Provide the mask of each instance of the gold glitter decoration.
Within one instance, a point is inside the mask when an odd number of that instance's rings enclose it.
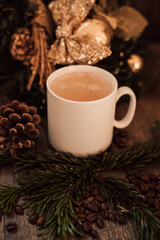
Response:
[[[143,58],[141,56],[134,54],[132,54],[128,60],[127,62],[129,66],[134,73],[137,73],[141,71],[139,70],[142,70],[144,62],[143,63]]]
[[[95,38],[90,37],[92,36],[85,35],[83,36],[72,33],[78,28],[82,21],[85,19],[95,3],[95,0],[57,0],[50,3],[49,6],[52,16],[54,20],[58,26],[57,27],[56,34],[57,40],[52,44],[48,54],[49,58],[53,61],[54,64],[71,64],[75,63],[84,64],[94,64],[99,61],[111,54],[110,48]]]

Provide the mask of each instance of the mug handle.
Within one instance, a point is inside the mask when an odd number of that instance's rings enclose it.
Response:
[[[130,100],[128,110],[125,116],[120,120],[114,120],[114,127],[119,128],[124,128],[128,126],[131,122],[134,116],[135,111],[136,107],[136,97],[134,93],[130,88],[125,86],[126,87],[120,87],[117,91],[117,97],[116,102],[118,102],[119,98],[124,95],[128,95],[130,96]]]

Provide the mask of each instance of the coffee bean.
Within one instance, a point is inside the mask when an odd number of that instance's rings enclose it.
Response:
[[[152,182],[148,183],[148,186],[150,190],[154,190],[156,186],[156,183]]]
[[[79,207],[79,213],[83,213],[85,209],[83,207]]]
[[[146,175],[141,175],[141,180],[144,182],[149,182],[150,180],[148,176]]]
[[[94,188],[95,187],[91,186],[89,188],[89,192],[92,192]]]
[[[94,199],[94,197],[92,196],[88,197],[87,200],[88,202],[92,202]]]
[[[160,217],[160,210],[159,210],[155,212],[155,214],[159,219]]]
[[[20,205],[16,205],[15,208],[15,212],[20,215],[22,215],[24,213],[23,209]]]
[[[45,218],[46,217],[42,216],[38,218],[36,222],[37,225],[40,226],[44,224]]]
[[[71,217],[71,221],[74,226],[77,222],[77,220],[75,220],[75,219]]]
[[[74,210],[77,215],[79,212],[79,207],[76,207]]]
[[[148,199],[150,198],[154,198],[156,196],[154,192],[148,192],[143,195]]]
[[[101,209],[104,210],[108,209],[107,204],[104,202],[102,202],[101,205]]]
[[[101,218],[97,218],[96,223],[99,228],[103,228],[104,227],[104,223],[102,219]]]
[[[92,213],[90,214],[86,217],[87,221],[91,222],[96,220],[98,216],[97,217],[97,213]]]
[[[160,180],[160,174],[158,177],[157,175],[157,180]]]
[[[135,186],[134,188],[140,195],[142,193],[139,187],[137,186]]]
[[[18,225],[14,222],[11,222],[9,223],[5,226],[7,231],[12,231],[16,230],[17,226]]]
[[[126,177],[122,180],[126,183],[130,183],[129,179],[125,176]]]
[[[160,190],[160,184],[158,185],[157,185],[155,189],[157,189],[155,190],[159,192]]]
[[[80,213],[76,215],[78,216],[76,217],[81,218],[85,218],[86,215],[82,213]]]
[[[154,180],[153,181],[157,180],[157,176],[154,174],[150,174],[149,176],[150,180]]]
[[[115,219],[115,214],[111,212],[110,211],[108,217],[110,221],[114,221]]]
[[[82,225],[78,223],[76,226],[76,228],[79,232],[84,233],[85,232],[83,226]]]
[[[98,200],[94,200],[93,203],[95,203],[98,207],[99,209],[101,207],[100,202]]]
[[[148,192],[149,190],[149,188],[147,184],[143,183],[140,185],[141,190],[144,192]]]
[[[131,174],[127,176],[127,177],[131,183],[133,180],[134,178],[135,180],[135,176]]]
[[[33,214],[29,217],[29,222],[32,224],[36,224],[38,217],[39,216],[35,213]]]
[[[153,198],[149,198],[148,201],[148,202],[152,208],[154,205],[154,199]]]
[[[86,215],[82,213],[81,214],[77,214],[78,219],[82,222],[86,221]]]
[[[123,138],[127,137],[128,134],[127,131],[123,130],[121,131],[119,131],[118,134],[120,137],[125,137]]]
[[[83,200],[82,202],[82,206],[86,207],[89,203],[87,200]]]
[[[125,221],[125,217],[124,216],[120,214],[116,214],[115,216],[116,220],[120,223],[124,223]]]
[[[160,202],[158,198],[157,197],[154,201],[154,204],[155,208],[159,208],[160,206]]]
[[[99,195],[100,196],[94,196],[96,197],[94,198],[100,202],[104,202],[105,200],[105,198],[103,196]]]
[[[96,230],[92,230],[91,233],[92,237],[94,238],[98,238],[98,232]]]
[[[114,136],[114,141],[117,147],[122,148],[126,146],[126,142],[125,139],[121,138],[120,138],[116,136],[115,138]]]
[[[109,214],[108,210],[103,210],[102,209],[101,214],[104,219],[107,219],[109,215]]]
[[[100,190],[97,188],[95,188],[92,192],[91,194],[95,196],[99,195],[100,194]]]
[[[95,182],[93,182],[92,185],[94,188],[98,188],[99,187],[97,183]]]
[[[133,184],[137,186],[141,185],[140,184],[140,181],[137,179],[133,179],[132,181],[132,185]]]
[[[97,212],[99,210],[99,206],[98,208],[97,204],[93,203],[89,203],[91,204],[87,204],[89,205],[87,206],[89,210],[93,212]]]
[[[83,196],[84,198],[88,198],[90,195],[90,193],[86,191],[87,192],[84,192]]]
[[[86,209],[85,212],[86,215],[90,215],[88,214],[92,213],[90,210]]]
[[[90,222],[84,222],[83,225],[84,230],[88,233],[89,232],[92,230],[92,224],[91,226]]]

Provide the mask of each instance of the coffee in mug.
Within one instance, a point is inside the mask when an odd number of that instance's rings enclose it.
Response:
[[[105,97],[111,93],[113,88],[112,84],[101,76],[97,74],[93,73],[94,74],[87,72],[77,72],[75,73],[67,73],[64,75],[62,75],[55,79],[56,80],[51,83],[51,90],[57,95],[68,100],[77,101],[92,101],[100,99]]]
[[[136,107],[136,96],[130,88],[125,86],[118,88],[118,84],[116,79],[112,74],[105,70],[94,66],[80,65],[74,65],[61,68],[55,71],[48,77],[47,84],[47,102],[48,124],[48,134],[51,145],[58,151],[69,152],[76,156],[83,157],[90,155],[99,153],[107,149],[111,144],[113,136],[113,128],[124,128],[130,124],[134,115]],[[125,116],[120,120],[115,119],[116,102],[118,101],[120,97],[126,94],[130,96],[130,100],[128,110]]]

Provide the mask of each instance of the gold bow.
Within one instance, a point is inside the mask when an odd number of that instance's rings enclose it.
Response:
[[[49,3],[49,8],[52,14],[54,20],[58,26],[56,30],[56,34],[57,40],[52,44],[48,54],[49,58],[53,61],[54,64],[71,64],[75,63],[82,64],[94,64],[99,61],[108,56],[111,55],[111,51],[109,47],[100,42],[96,39],[86,35],[80,36],[75,35],[73,32],[87,16],[94,5],[96,0],[57,0]]]

